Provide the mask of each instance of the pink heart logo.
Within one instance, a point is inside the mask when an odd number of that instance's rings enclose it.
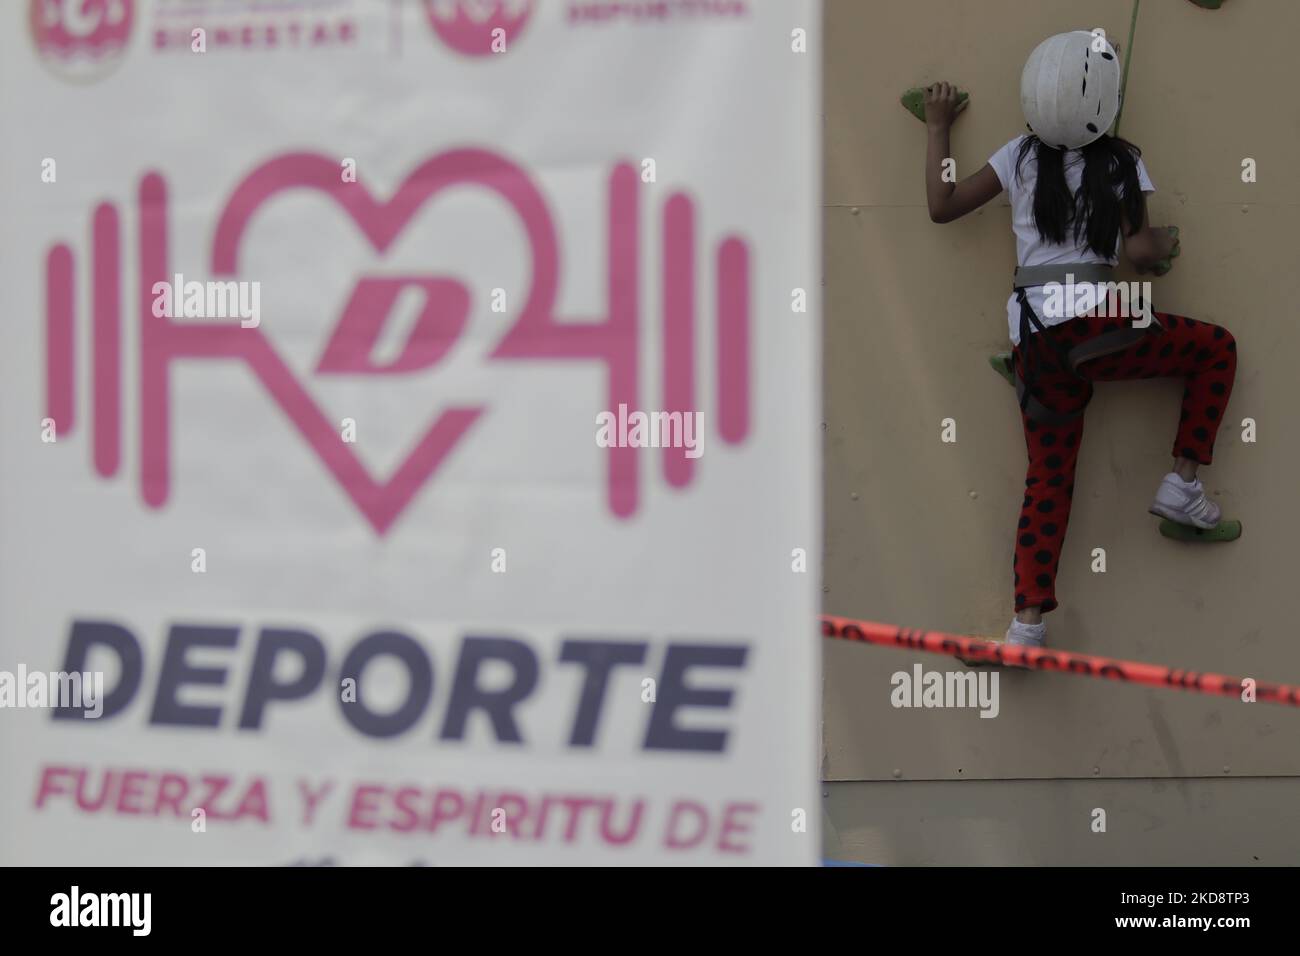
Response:
[[[147,310],[142,316],[142,478],[146,502],[156,507],[167,499],[169,484],[167,364],[179,357],[240,358],[247,363],[378,534],[384,535],[485,409],[481,406],[450,407],[435,416],[412,450],[385,482],[373,477],[259,328],[241,328],[227,324],[176,324]],[[467,148],[442,154],[417,166],[388,201],[376,201],[361,183],[343,183],[334,158],[302,153],[279,156],[254,170],[235,189],[220,216],[214,237],[212,267],[216,276],[238,275],[238,248],[248,223],[262,204],[291,189],[308,188],[328,196],[349,215],[378,252],[384,252],[429,199],[451,185],[475,184],[496,191],[517,211],[532,244],[534,281],[519,321],[549,312],[555,284],[555,236],[542,198],[520,168],[489,152]],[[459,283],[443,279],[424,280],[427,306],[401,360],[383,369],[368,365],[369,350],[387,314],[376,316],[369,310],[390,305],[394,290],[373,279],[359,283],[321,361],[318,371],[365,371],[384,374],[426,367],[441,358],[464,324],[469,298]],[[141,277],[145,290],[166,276],[165,186],[161,177],[150,173],[141,185]]]

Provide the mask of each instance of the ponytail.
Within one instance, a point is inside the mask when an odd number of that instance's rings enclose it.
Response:
[[[1144,201],[1137,174],[1137,158],[1142,154],[1138,147],[1121,138],[1104,135],[1082,148],[1084,164],[1080,188],[1073,196],[1069,191],[1064,172],[1064,151],[1048,146],[1032,134],[1021,143],[1016,164],[1017,175],[1031,149],[1036,150],[1037,178],[1033,203],[1034,222],[1041,240],[1062,245],[1070,233],[1076,241],[1106,259],[1115,258],[1118,232],[1124,219],[1130,224],[1131,234],[1139,228],[1143,220]]]

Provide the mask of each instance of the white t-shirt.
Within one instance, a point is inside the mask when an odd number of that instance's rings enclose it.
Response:
[[[1074,243],[1072,230],[1067,230],[1067,240],[1063,245],[1044,242],[1038,234],[1033,217],[1033,199],[1037,176],[1036,150],[1030,150],[1016,176],[1016,162],[1021,144],[1027,137],[1022,134],[998,150],[988,161],[1011,200],[1013,230],[1017,239],[1017,263],[1022,266],[1043,265],[1062,263],[1098,263],[1117,264],[1118,256],[1108,260],[1081,244]],[[1060,324],[1074,317],[1073,302],[1069,295],[1061,297],[1065,305],[1064,314],[1053,316],[1044,315],[1042,287],[1032,287],[1027,290],[1028,301],[1044,326]],[[1082,151],[1073,149],[1066,152],[1064,167],[1067,185],[1072,194],[1080,188],[1084,165]],[[1008,300],[1008,322],[1011,341],[1018,345],[1020,326],[1020,305],[1013,293]],[[1137,174],[1141,189],[1145,194],[1156,191],[1140,156],[1137,160]]]

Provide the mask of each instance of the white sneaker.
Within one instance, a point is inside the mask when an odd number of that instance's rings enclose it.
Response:
[[[1183,481],[1177,474],[1170,472],[1164,477],[1148,512],[1181,524],[1204,529],[1214,528],[1219,522],[1221,515],[1221,508],[1206,496],[1201,481],[1197,479],[1190,483]]]
[[[1006,644],[1041,648],[1045,646],[1046,630],[1046,622],[1042,622],[1036,625],[1025,624],[1014,618],[1005,637]]]
[[[1041,648],[1045,646],[1046,622],[1035,625],[1023,624],[1014,618],[1006,634],[1004,643],[1009,645]],[[1025,665],[1008,663],[990,659],[969,659],[957,654],[956,658],[968,667],[1008,667],[1020,669],[1027,669]]]

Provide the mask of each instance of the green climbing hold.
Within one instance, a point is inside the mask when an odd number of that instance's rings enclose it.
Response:
[[[1194,4],[1200,7],[1208,9],[1218,9],[1221,7],[1223,0],[1189,0]]]
[[[973,668],[985,667],[1000,668],[1008,668],[1020,670],[1031,670],[1028,666],[1004,660],[1000,660],[994,657],[965,657],[958,651],[952,655],[966,667]],[[995,637],[985,638],[999,645],[1007,646],[1005,640]]]
[[[988,359],[989,365],[1010,384],[1014,387],[1014,368],[1012,354],[1011,352],[1003,352],[990,355]]]
[[[1179,227],[1173,226],[1165,227],[1174,241],[1172,249],[1169,255],[1152,266],[1151,271],[1158,277],[1165,275],[1172,267],[1172,259],[1178,257],[1180,253]]]
[[[907,90],[900,98],[901,104],[918,119],[925,121],[924,101],[925,97],[925,88],[915,87]],[[958,91],[958,104],[966,102],[969,98],[969,93],[962,91]]]
[[[1160,535],[1176,540],[1203,543],[1236,541],[1241,535],[1242,527],[1240,520],[1230,519],[1221,520],[1213,529],[1202,529],[1164,519],[1159,524]]]

